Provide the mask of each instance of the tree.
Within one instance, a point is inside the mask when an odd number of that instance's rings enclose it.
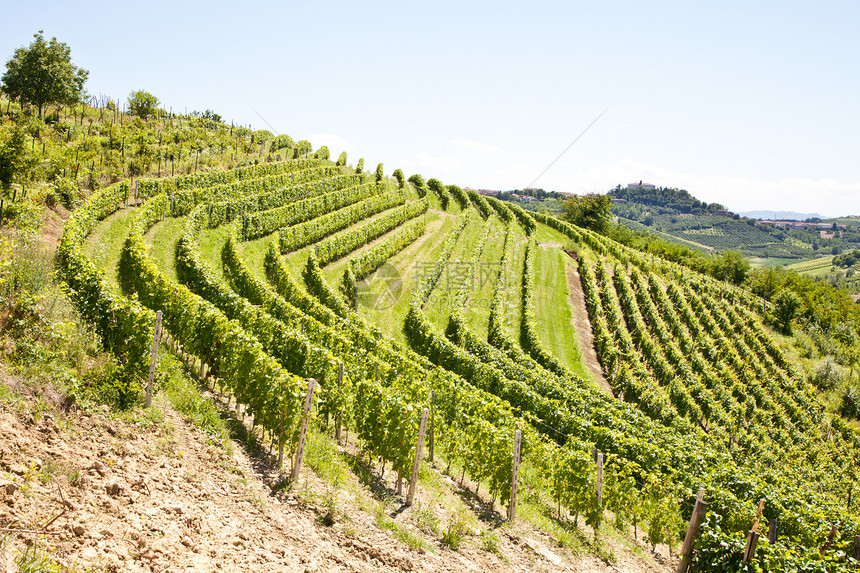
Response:
[[[145,119],[150,116],[156,115],[160,111],[158,107],[160,103],[157,97],[150,93],[143,90],[130,92],[127,101],[128,112],[132,115]]]
[[[784,334],[791,334],[791,322],[795,317],[801,305],[801,301],[795,293],[787,289],[783,289],[773,298],[774,310],[774,317],[777,325]]]
[[[54,37],[47,43],[43,36],[43,30],[34,35],[35,41],[27,47],[18,48],[6,65],[7,69],[2,78],[2,88],[12,98],[24,103],[34,105],[38,108],[38,114],[41,119],[44,105],[73,105],[81,101],[83,88],[89,72],[75,66],[71,62],[70,49],[65,43],[59,42]]]
[[[571,223],[600,233],[604,233],[609,230],[611,218],[612,201],[608,195],[591,193],[583,196],[574,196],[563,202],[562,217]]]
[[[746,260],[740,252],[734,251],[726,251],[713,260],[711,274],[716,278],[739,285],[744,282],[751,267],[750,263]]]
[[[336,166],[345,166],[347,162],[347,154],[344,150],[339,156],[336,162]]]
[[[25,179],[28,173],[36,165],[36,160],[29,153],[25,144],[25,133],[23,127],[16,124],[5,141],[0,141],[0,185],[5,193],[10,189],[15,179]]]
[[[290,136],[286,135],[278,135],[272,142],[270,145],[270,152],[275,152],[285,148],[290,149],[294,148],[294,141]]]
[[[405,186],[405,176],[402,170],[398,168],[394,171],[392,175],[396,180],[399,188],[403,189]]]
[[[323,145],[316,151],[314,157],[315,159],[328,160],[330,157],[330,152],[327,146]]]
[[[191,112],[191,116],[197,117],[218,123],[223,123],[222,116],[218,114],[211,110],[208,109],[202,112],[198,111]]]
[[[384,178],[383,163],[379,163],[376,169],[375,174],[375,178],[377,182],[381,182]]]
[[[305,140],[301,140],[295,143],[294,152],[294,158],[298,158],[301,156],[307,157],[313,150],[312,145],[309,141]]]
[[[357,164],[356,169],[356,174],[360,174],[363,172],[364,168],[364,158],[360,158]]]

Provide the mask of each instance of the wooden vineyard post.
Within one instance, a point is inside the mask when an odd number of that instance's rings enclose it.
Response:
[[[4,200],[0,199],[0,226],[2,226],[3,220],[3,214],[4,204]]]
[[[419,429],[415,455],[406,502],[407,507],[411,505],[414,497],[420,463],[422,454],[424,437],[427,425],[429,410],[425,407],[422,413],[422,417]]]
[[[153,393],[153,387],[155,371],[157,360],[158,347],[161,330],[161,323],[163,314],[161,310],[157,310],[156,316],[152,346],[151,351],[151,356],[148,380],[146,388],[146,392],[145,407],[149,408],[151,405]]]
[[[603,476],[604,454],[600,452],[597,453],[596,470],[596,493],[599,512],[602,508],[603,498]]]
[[[679,563],[676,569],[676,573],[685,573],[689,568],[692,561],[691,557],[694,543],[700,532],[701,527],[701,523],[706,513],[708,504],[704,500],[705,489],[700,489],[697,496],[695,504],[681,550]]]
[[[757,546],[760,535],[757,531],[750,531],[745,551],[743,560],[745,563],[749,562],[753,559]]]
[[[777,518],[772,518],[774,519],[769,520],[768,540],[771,545],[775,543],[776,541],[778,522]]]
[[[341,442],[342,429],[341,424],[341,413],[337,411],[336,415],[335,426],[335,435],[337,443],[340,444]],[[342,391],[343,379],[343,362],[340,362],[339,367],[338,377],[337,384],[338,391]]]
[[[827,540],[820,550],[820,554],[823,559],[826,553],[829,549],[833,542],[836,536],[838,529],[838,527],[835,523],[831,528],[830,532],[829,532]]]
[[[515,430],[514,451],[512,469],[512,478],[510,499],[508,509],[508,519],[511,524],[515,521],[517,497],[517,493],[518,477],[521,453],[521,430]]]
[[[304,404],[304,414],[302,419],[298,445],[297,446],[291,474],[291,481],[296,482],[299,477],[301,467],[309,420],[309,413],[316,384],[315,379],[311,378],[308,383],[308,388],[306,398]]]
[[[431,464],[434,462],[434,451],[435,441],[434,437],[435,433],[435,390],[431,390],[431,395],[430,417],[429,436],[429,460]]]
[[[284,414],[282,409],[280,413],[279,430],[278,441],[279,445],[277,466],[279,470],[283,464],[284,442],[284,426],[283,422]],[[272,443],[270,441],[270,447],[269,451],[271,455],[271,447]]]
[[[749,534],[743,558],[743,562],[748,562],[752,560],[754,556],[760,535],[757,530],[761,519],[765,503],[763,498],[759,503],[755,520]]]
[[[853,550],[853,556],[856,560],[860,561],[860,535],[856,536],[855,535]]]

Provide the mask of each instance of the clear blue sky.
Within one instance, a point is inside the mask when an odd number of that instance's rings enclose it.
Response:
[[[328,145],[335,154],[346,149],[352,164],[363,156],[370,168],[383,161],[387,174],[396,168],[468,187],[506,189],[526,187],[605,108],[609,111],[534,185],[574,193],[601,191],[636,180],[684,188],[706,201],[722,203],[734,210],[781,209],[835,215],[860,213],[860,73],[860,4],[849,2],[470,2],[231,3],[216,1],[186,5],[176,2],[113,3],[65,2],[6,3],[0,23],[0,55],[5,61],[39,29],[71,46],[74,63],[90,70],[88,92],[125,99],[131,90],[146,89],[175,110],[215,110],[227,119]]]

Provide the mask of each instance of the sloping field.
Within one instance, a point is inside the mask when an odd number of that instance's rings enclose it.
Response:
[[[98,192],[68,223],[59,261],[77,306],[133,368],[145,373],[156,310],[163,311],[163,326],[184,357],[238,403],[251,428],[291,452],[298,448],[308,378],[318,382],[312,414],[325,432],[347,433],[366,458],[399,477],[410,477],[423,408],[432,409],[434,455],[472,480],[489,519],[501,521],[511,501],[515,431],[524,444],[516,489],[526,518],[565,542],[583,517],[596,536],[590,548],[600,552],[599,531],[630,539],[642,528],[651,544],[678,549],[699,488],[703,488],[709,516],[692,563],[701,570],[728,570],[739,559],[760,500],[765,500],[763,520],[777,519],[775,543],[759,542],[758,559],[772,570],[792,570],[812,560],[820,571],[845,570],[860,524],[857,512],[846,508],[850,490],[860,491],[857,474],[860,437],[839,418],[826,414],[812,387],[778,348],[760,319],[766,304],[751,294],[625,247],[592,232],[455,188],[429,190],[366,175],[316,159],[257,165],[214,182],[203,177],[168,197],[154,184],[140,206],[116,212],[124,195],[121,184]],[[597,357],[616,398],[598,387],[583,364],[567,277],[579,276]],[[122,274],[118,284],[104,280],[114,267]],[[260,183],[278,177],[279,185]]]

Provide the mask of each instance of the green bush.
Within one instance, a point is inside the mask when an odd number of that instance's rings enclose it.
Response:
[[[839,413],[844,417],[852,419],[860,419],[860,386],[853,384],[849,384],[843,390]]]
[[[53,187],[55,196],[59,199],[60,203],[67,209],[72,210],[80,204],[81,197],[79,189],[75,182],[67,178],[59,177],[54,182]]]
[[[129,364],[120,365],[115,362],[108,362],[103,369],[93,369],[84,376],[82,388],[85,396],[100,404],[106,404],[120,410],[125,410],[137,405],[141,400],[142,390],[142,382]]]

